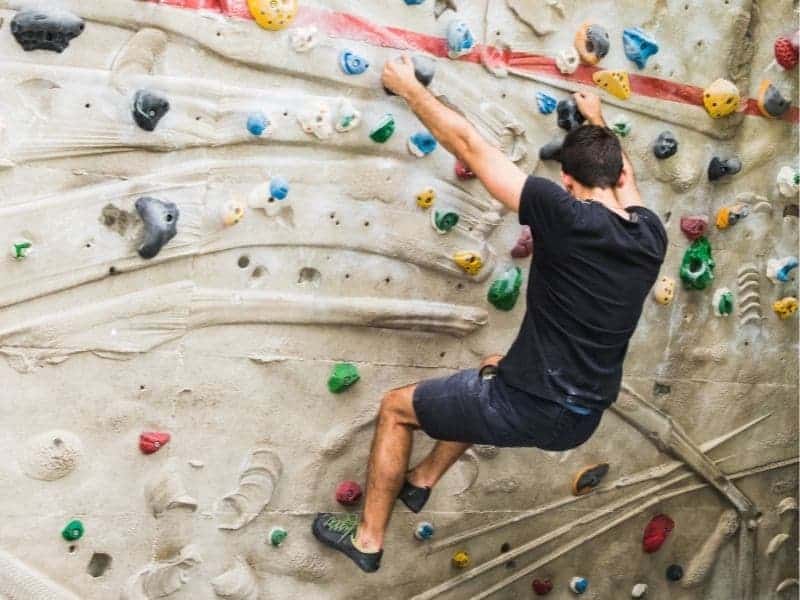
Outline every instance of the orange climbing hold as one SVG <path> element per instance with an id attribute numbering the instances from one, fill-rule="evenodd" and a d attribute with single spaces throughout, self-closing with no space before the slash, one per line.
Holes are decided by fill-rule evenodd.
<path id="1" fill-rule="evenodd" d="M 259 26 L 265 29 L 275 31 L 283 29 L 291 23 L 295 17 L 298 9 L 298 4 L 297 0 L 247 0 L 247 6 L 253 18 Z"/>
<path id="2" fill-rule="evenodd" d="M 627 72 L 621 70 L 617 71 L 605 70 L 594 72 L 592 77 L 595 84 L 616 97 L 623 100 L 627 100 L 631 94 L 631 90 L 629 76 Z"/>
<path id="3" fill-rule="evenodd" d="M 647 553 L 653 553 L 660 549 L 674 528 L 675 524 L 671 518 L 663 514 L 659 514 L 652 518 L 644 530 L 643 543 L 643 550 Z"/>
<path id="4" fill-rule="evenodd" d="M 709 115 L 713 118 L 718 119 L 729 115 L 735 112 L 739 107 L 741 99 L 739 90 L 736 85 L 729 81 L 724 79 L 718 79 L 711 84 L 704 92 L 703 97 L 704 105 Z"/>
<path id="5" fill-rule="evenodd" d="M 575 476 L 572 483 L 572 491 L 573 495 L 578 496 L 584 495 L 589 493 L 597 487 L 608 472 L 609 468 L 609 463 L 599 463 L 580 470 Z"/>

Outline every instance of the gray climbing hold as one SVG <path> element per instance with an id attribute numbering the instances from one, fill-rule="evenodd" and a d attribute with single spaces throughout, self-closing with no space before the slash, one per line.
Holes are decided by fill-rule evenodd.
<path id="1" fill-rule="evenodd" d="M 415 77 L 423 86 L 428 87 L 434 78 L 436 70 L 436 64 L 434 60 L 428 57 L 421 55 L 413 55 L 412 60 L 414 67 Z M 397 95 L 386 87 L 384 88 L 387 94 L 392 95 Z"/>
<path id="2" fill-rule="evenodd" d="M 653 152 L 657 159 L 666 159 L 676 154 L 678 147 L 678 141 L 672 132 L 667 130 L 659 134 L 653 146 Z"/>
<path id="3" fill-rule="evenodd" d="M 30 9 L 18 12 L 12 20 L 10 26 L 11 32 L 24 50 L 29 51 L 40 49 L 61 53 L 69 44 L 70 40 L 78 36 L 83 32 L 85 25 L 82 19 L 64 10 L 55 9 L 46 11 Z"/>
<path id="4" fill-rule="evenodd" d="M 135 202 L 135 207 L 144 224 L 144 232 L 142 241 L 138 248 L 138 252 L 141 257 L 147 259 L 155 257 L 164 245 L 176 235 L 179 212 L 178 207 L 173 202 L 166 202 L 150 197 L 141 197 Z"/>
<path id="5" fill-rule="evenodd" d="M 783 96 L 777 87 L 766 80 L 759 90 L 757 101 L 758 107 L 762 114 L 768 117 L 772 117 L 776 118 L 781 116 L 791 107 L 791 102 Z"/>
<path id="6" fill-rule="evenodd" d="M 558 104 L 556 109 L 557 115 L 557 123 L 559 127 L 567 131 L 571 131 L 579 126 L 585 121 L 585 117 L 580 112 L 574 100 L 570 99 L 561 100 Z"/>
<path id="7" fill-rule="evenodd" d="M 556 139 L 546 144 L 540 148 L 539 154 L 540 160 L 552 160 L 560 162 L 560 155 L 563 144 L 563 139 Z"/>
<path id="8" fill-rule="evenodd" d="M 147 90 L 138 90 L 135 95 L 133 104 L 132 115 L 137 125 L 144 130 L 149 131 L 153 131 L 161 119 L 169 110 L 170 106 L 168 100 L 157 93 Z"/>
<path id="9" fill-rule="evenodd" d="M 741 161 L 737 158 L 721 159 L 715 156 L 710 162 L 708 169 L 708 177 L 710 181 L 715 181 L 727 175 L 734 175 L 740 172 L 742 165 Z"/>

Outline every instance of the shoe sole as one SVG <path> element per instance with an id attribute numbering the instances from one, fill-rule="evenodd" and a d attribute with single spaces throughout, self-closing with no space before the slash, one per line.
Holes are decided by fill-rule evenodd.
<path id="1" fill-rule="evenodd" d="M 366 573 L 374 573 L 380 568 L 380 564 L 374 568 L 366 568 L 356 560 L 356 558 L 350 555 L 347 551 L 324 537 L 322 532 L 319 528 L 318 522 L 315 520 L 312 526 L 312 533 L 316 539 L 324 545 L 332 549 L 333 549 L 347 557 L 361 570 Z"/>

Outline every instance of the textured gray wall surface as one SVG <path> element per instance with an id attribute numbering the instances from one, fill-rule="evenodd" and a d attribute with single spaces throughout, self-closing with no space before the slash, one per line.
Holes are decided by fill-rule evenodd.
<path id="1" fill-rule="evenodd" d="M 798 70 L 776 63 L 774 41 L 797 31 L 798 4 L 789 0 L 547 0 L 303 1 L 289 26 L 273 32 L 253 22 L 245 0 L 0 0 L 0 314 L 0 600 L 282 599 L 533 598 L 532 581 L 551 579 L 551 598 L 570 598 L 569 581 L 579 575 L 590 582 L 584 598 L 629 598 L 635 583 L 648 585 L 647 597 L 683 600 L 797 598 L 798 329 L 796 272 L 786 267 L 798 253 Z M 395 509 L 380 572 L 368 576 L 315 542 L 308 527 L 315 512 L 358 510 L 337 505 L 333 490 L 341 480 L 363 481 L 374 419 L 383 391 L 476 365 L 482 356 L 507 350 L 525 312 L 524 294 L 508 313 L 486 301 L 490 284 L 513 264 L 527 274 L 530 258 L 511 258 L 521 227 L 476 181 L 456 178 L 453 157 L 440 147 L 421 159 L 408 151 L 408 137 L 424 129 L 402 101 L 382 91 L 380 66 L 405 49 L 434 56 L 437 68 L 430 90 L 462 113 L 526 171 L 559 180 L 558 163 L 539 160 L 539 148 L 562 134 L 553 115 L 538 111 L 537 92 L 563 99 L 572 91 L 592 89 L 596 68 L 629 72 L 632 94 L 625 100 L 601 91 L 607 119 L 632 126 L 622 141 L 634 164 L 646 205 L 663 219 L 671 241 L 662 274 L 676 283 L 670 304 L 649 297 L 626 360 L 623 392 L 589 443 L 566 453 L 475 446 L 441 481 L 422 515 Z M 707 216 L 715 278 L 702 290 L 683 285 L 678 273 L 690 242 L 680 229 L 683 216 Z M 564 74 L 555 65 L 585 22 L 608 30 L 611 50 L 598 64 Z M 723 78 L 739 89 L 740 108 L 716 120 L 703 108 L 703 90 Z M 639 26 L 659 43 L 642 70 L 624 54 L 623 30 Z M 571 479 L 582 467 L 605 461 L 611 468 L 600 486 L 585 497 L 571 495 Z M 450 22 L 466 21 L 477 46 L 460 60 L 447 57 L 445 38 Z M 643 529 L 658 514 L 670 515 L 675 528 L 657 553 L 642 551 Z M 339 395 L 327 390 L 328 375 L 339 361 L 356 364 L 362 379 Z M 772 119 L 757 108 L 768 81 L 793 105 Z M 711 158 L 739 158 L 741 172 L 709 182 Z M 666 129 L 679 141 L 676 155 L 656 160 L 652 143 Z M 138 252 L 144 239 L 174 227 L 177 233 L 147 259 Z M 457 212 L 460 222 L 445 235 L 430 226 L 435 209 Z M 369 131 L 389 112 L 397 130 L 385 144 L 373 142 Z M 139 450 L 142 432 L 168 432 L 171 439 L 149 455 Z M 367 59 L 366 72 L 348 75 L 339 64 L 345 50 Z M 482 268 L 470 274 L 453 259 L 461 251 L 480 257 Z M 733 313 L 719 317 L 714 310 L 725 287 L 732 293 Z M 434 538 L 421 543 L 412 535 L 420 520 L 434 524 Z M 67 541 L 60 532 L 73 519 L 86 528 L 81 539 Z M 436 192 L 432 209 L 419 207 L 416 196 L 428 187 Z M 414 461 L 431 448 L 432 440 L 415 435 Z M 280 547 L 268 542 L 274 526 L 289 532 Z M 450 563 L 459 550 L 472 558 L 465 570 Z M 290 186 L 285 200 L 269 187 L 282 179 Z M 664 576 L 670 564 L 684 569 L 680 582 Z"/>

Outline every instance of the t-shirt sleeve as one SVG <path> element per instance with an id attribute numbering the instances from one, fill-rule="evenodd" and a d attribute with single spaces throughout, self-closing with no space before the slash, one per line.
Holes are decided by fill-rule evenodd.
<path id="1" fill-rule="evenodd" d="M 540 236 L 560 233 L 574 221 L 577 204 L 570 194 L 564 189 L 550 180 L 534 176 L 529 176 L 524 185 L 519 204 L 519 224 L 531 226 L 531 231 Z"/>

